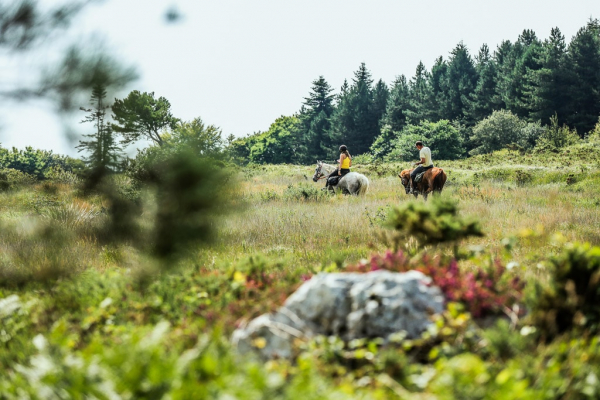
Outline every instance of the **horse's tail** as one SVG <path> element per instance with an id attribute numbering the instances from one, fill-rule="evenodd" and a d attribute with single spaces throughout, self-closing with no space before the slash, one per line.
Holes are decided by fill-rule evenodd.
<path id="1" fill-rule="evenodd" d="M 439 193 L 441 193 L 447 178 L 446 174 L 443 169 L 440 168 L 438 173 L 437 174 L 434 178 L 433 185 L 433 191 Z"/>
<path id="2" fill-rule="evenodd" d="M 359 175 L 358 177 L 358 181 L 360 186 L 358 191 L 357 194 L 359 195 L 363 195 L 367 193 L 369 186 L 369 180 L 363 175 Z"/>

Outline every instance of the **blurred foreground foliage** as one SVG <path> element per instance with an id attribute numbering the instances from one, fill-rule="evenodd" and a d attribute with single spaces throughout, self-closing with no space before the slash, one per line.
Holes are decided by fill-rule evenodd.
<path id="1" fill-rule="evenodd" d="M 124 245 L 131 247 L 131 256 L 144 274 L 174 268 L 181 257 L 214 237 L 216 219 L 231 208 L 237 186 L 230 172 L 208 159 L 202 158 L 183 148 L 177 148 L 145 164 L 145 179 L 125 181 L 102 166 L 87 170 L 71 195 L 72 200 L 69 204 L 56 199 L 61 181 L 60 174 L 56 175 L 56 182 L 48 181 L 42 185 L 44 195 L 33 202 L 32 207 L 38 215 L 18 224 L 2 224 L 4 253 L 1 259 L 0 285 L 17 286 L 33 281 L 51 282 L 60 277 L 65 277 L 86 269 L 85 263 L 97 253 L 96 244 L 119 247 Z M 0 180 L 6 188 L 26 179 L 22 177 L 8 168 Z M 75 254 L 81 243 L 86 250 L 81 254 Z"/>
<path id="2" fill-rule="evenodd" d="M 402 239 L 403 251 L 390 251 L 349 267 L 342 262 L 318 266 L 302 265 L 292 256 L 280 258 L 254 255 L 238 261 L 213 259 L 211 248 L 202 246 L 214 238 L 220 215 L 240 204 L 235 175 L 218 156 L 199 156 L 178 146 L 164 145 L 142 154 L 153 154 L 122 175 L 95 170 L 71 184 L 57 176 L 43 180 L 11 170 L 29 178 L 2 195 L 15 204 L 26 204 L 27 213 L 1 223 L 0 239 L 0 398 L 109 398 L 370 399 L 521 399 L 596 398 L 600 393 L 600 353 L 597 336 L 597 291 L 600 249 L 586 244 L 556 244 L 556 254 L 543 259 L 533 281 L 523 279 L 525 266 L 516 265 L 510 250 L 524 237 L 510 238 L 502 249 L 469 251 L 463 248 L 464 240 L 483 233 L 476 221 L 463 218 L 456 204 L 438 200 L 426 204 L 408 202 L 392 210 L 386 222 Z M 382 268 L 394 271 L 422 270 L 442 289 L 448 303 L 445 312 L 432 317 L 432 326 L 419 338 L 407 341 L 401 331 L 389 344 L 375 337 L 346 342 L 332 336 L 295 342 L 298 357 L 294 361 L 274 360 L 265 364 L 238 355 L 226 339 L 237 325 L 277 308 L 304 280 L 321 271 L 351 271 L 364 273 Z M 301 194 L 304 185 L 297 185 L 283 194 L 288 202 L 322 200 Z M 448 251 L 447 244 L 460 248 L 458 252 Z"/>
<path id="3" fill-rule="evenodd" d="M 539 333 L 543 327 L 532 324 L 525 317 L 514 324 L 507 318 L 500 318 L 491 323 L 474 319 L 461 302 L 449 302 L 444 314 L 433 317 L 434 325 L 418 339 L 406 340 L 400 332 L 390 345 L 376 338 L 344 342 L 336 338 L 319 337 L 299 344 L 297 361 L 274 360 L 264 364 L 238 356 L 225 338 L 239 321 L 276 308 L 304 280 L 300 269 L 287 267 L 291 261 L 274 262 L 262 257 L 253 257 L 236 264 L 223 265 L 218 268 L 197 267 L 159 277 L 143 291 L 136 291 L 125 269 L 103 273 L 90 271 L 71 280 L 60 281 L 51 287 L 32 286 L 16 295 L 0 289 L 0 317 L 3 327 L 0 361 L 7 372 L 0 377 L 1 398 L 51 398 L 80 396 L 154 398 L 168 396 L 172 398 L 213 398 L 228 395 L 243 399 L 268 398 L 296 399 L 357 398 L 527 399 L 592 398 L 599 393 L 596 378 L 600 372 L 600 350 L 596 336 L 567 331 L 552 341 L 541 340 Z"/>
<path id="4" fill-rule="evenodd" d="M 429 204 L 420 202 L 407 202 L 392 208 L 386 222 L 387 226 L 394 229 L 396 233 L 394 240 L 397 248 L 399 241 L 412 238 L 416 240 L 415 247 L 420 248 L 433 245 L 456 244 L 463 239 L 474 236 L 483 236 L 479 222 L 473 219 L 465 219 L 459 216 L 457 204 L 451 200 L 436 198 Z M 455 256 L 459 255 L 455 250 Z"/>
<path id="5" fill-rule="evenodd" d="M 540 326 L 542 335 L 550 337 L 569 331 L 581 331 L 596 334 L 600 331 L 600 281 L 600 247 L 593 247 L 588 244 L 568 244 L 562 253 L 549 259 L 549 265 L 552 270 L 552 279 L 548 285 L 537 284 L 535 293 L 538 300 L 532 314 L 532 319 Z"/>

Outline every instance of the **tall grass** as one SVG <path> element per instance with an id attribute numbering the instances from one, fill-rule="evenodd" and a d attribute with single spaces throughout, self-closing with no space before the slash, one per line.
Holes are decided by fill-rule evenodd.
<path id="1" fill-rule="evenodd" d="M 91 396 L 108 387 L 126 397 L 152 398 L 167 393 L 174 398 L 211 398 L 233 396 L 237 398 L 329 398 L 338 390 L 340 398 L 411 398 L 406 388 L 416 392 L 426 389 L 441 394 L 476 383 L 498 391 L 489 398 L 508 398 L 529 382 L 542 390 L 545 383 L 536 376 L 546 372 L 548 381 L 564 383 L 562 370 L 536 367 L 560 358 L 561 342 L 541 349 L 538 354 L 532 338 L 500 322 L 497 328 L 474 333 L 466 315 L 454 304 L 444 317 L 452 328 L 442 344 L 422 354 L 379 348 L 375 342 L 353 350 L 330 338 L 306 344 L 307 353 L 294 365 L 274 360 L 266 366 L 243 362 L 230 351 L 226 337 L 236 326 L 261 313 L 275 309 L 312 272 L 343 267 L 387 248 L 384 221 L 391 206 L 415 200 L 406 194 L 396 174 L 407 165 L 395 164 L 355 165 L 372 181 L 366 197 L 322 194 L 323 182 L 312 183 L 313 166 L 253 166 L 239 172 L 240 188 L 233 201 L 241 207 L 213 222 L 215 240 L 174 261 L 181 268 L 153 276 L 150 284 L 137 285 L 136 267 L 150 261 L 139 248 L 124 242 L 103 243 L 96 234 L 109 217 L 110 201 L 99 195 L 82 197 L 76 186 L 62 180 L 45 184 L 28 183 L 0 192 L 0 370 L 10 371 L 0 375 L 0 398 L 36 398 L 41 392 Z M 494 155 L 440 164 L 451 177 L 441 196 L 458 201 L 461 214 L 479 219 L 486 236 L 465 240 L 461 248 L 487 249 L 486 256 L 499 253 L 510 244 L 513 266 L 528 279 L 545 280 L 548 272 L 539 266 L 540 261 L 561 250 L 550 238 L 557 231 L 567 240 L 600 244 L 600 203 L 596 192 L 600 170 L 589 162 L 560 167 L 558 157 L 550 157 L 546 165 L 537 154 L 530 157 L 504 152 Z M 124 195 L 140 196 L 140 203 L 150 202 L 125 177 L 114 178 Z M 596 362 L 600 357 L 582 338 L 576 354 Z M 579 376 L 574 382 L 585 382 L 587 374 L 576 361 L 565 366 Z M 144 230 L 152 227 L 152 206 L 140 216 Z M 528 365 L 505 360 L 528 350 Z M 477 260 L 461 263 L 461 268 L 475 268 Z M 485 375 L 507 378 L 478 382 Z M 177 204 L 175 197 L 165 204 Z M 214 330 L 212 338 L 204 333 Z"/>
<path id="2" fill-rule="evenodd" d="M 368 195 L 364 197 L 353 197 L 340 195 L 329 196 L 313 201 L 290 199 L 284 196 L 289 185 L 304 180 L 301 176 L 310 174 L 310 167 L 271 166 L 243 182 L 243 193 L 248 205 L 243 212 L 229 216 L 219 232 L 220 244 L 216 249 L 216 256 L 228 259 L 237 259 L 254 252 L 273 253 L 292 256 L 306 266 L 343 257 L 345 262 L 353 262 L 383 247 L 378 238 L 382 229 L 379 223 L 384 219 L 388 206 L 414 200 L 412 196 L 406 196 L 399 179 L 393 175 L 402 167 L 392 168 L 380 177 L 370 171 L 371 166 L 359 167 L 372 179 Z M 462 214 L 480 219 L 486 235 L 483 239 L 469 239 L 466 245 L 478 245 L 490 248 L 501 247 L 502 240 L 525 229 L 543 229 L 546 234 L 560 232 L 570 240 L 600 244 L 599 222 L 600 216 L 593 180 L 589 180 L 587 189 L 575 190 L 565 182 L 545 184 L 531 182 L 519 184 L 516 180 L 512 179 L 501 180 L 480 178 L 472 181 L 450 182 L 441 195 L 458 201 Z M 552 252 L 550 244 L 543 248 L 522 243 L 515 249 L 515 258 L 533 251 Z M 475 171 L 485 175 L 498 168 L 481 166 Z M 307 184 L 320 188 L 323 184 L 311 182 Z"/>

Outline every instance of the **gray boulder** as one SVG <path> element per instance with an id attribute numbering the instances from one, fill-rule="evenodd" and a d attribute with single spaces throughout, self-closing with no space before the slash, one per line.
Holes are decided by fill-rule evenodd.
<path id="1" fill-rule="evenodd" d="M 277 358 L 291 358 L 293 354 L 293 342 L 295 338 L 306 339 L 317 335 L 338 336 L 345 340 L 380 337 L 387 340 L 393 333 L 404 332 L 407 338 L 417 338 L 431 323 L 431 314 L 442 313 L 444 300 L 440 289 L 430 285 L 432 279 L 417 271 L 398 273 L 381 270 L 364 274 L 348 273 L 318 274 L 304 284 L 286 300 L 283 306 L 275 313 L 262 315 L 234 332 L 232 339 L 242 353 L 253 351 L 259 353 L 264 359 Z"/>

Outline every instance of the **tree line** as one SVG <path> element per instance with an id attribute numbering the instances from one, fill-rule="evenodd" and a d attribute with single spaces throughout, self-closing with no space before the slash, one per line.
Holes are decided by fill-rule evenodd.
<path id="1" fill-rule="evenodd" d="M 170 101 L 163 97 L 156 98 L 153 92 L 142 92 L 135 90 L 123 99 L 116 99 L 112 105 L 106 102 L 107 93 L 104 85 L 100 82 L 93 86 L 90 102 L 91 108 L 79 108 L 87 113 L 81 123 L 92 123 L 95 128 L 93 133 L 85 135 L 89 140 L 81 140 L 77 148 L 86 155 L 82 158 L 91 170 L 102 170 L 106 172 L 123 169 L 139 168 L 141 164 L 146 167 L 159 157 L 167 157 L 169 153 L 184 149 L 198 156 L 209 156 L 215 158 L 222 158 L 224 151 L 224 143 L 221 129 L 213 125 L 205 125 L 200 117 L 189 121 L 183 121 L 172 114 Z M 125 158 L 123 152 L 124 147 L 141 140 L 149 142 L 150 146 L 138 151 L 135 159 Z"/>
<path id="2" fill-rule="evenodd" d="M 365 154 L 384 159 L 392 154 L 405 151 L 397 144 L 407 138 L 425 138 L 443 147 L 443 158 L 459 158 L 467 155 L 490 151 L 511 144 L 525 148 L 535 146 L 540 138 L 552 136 L 553 132 L 563 132 L 571 142 L 574 136 L 582 138 L 593 131 L 600 115 L 600 21 L 592 19 L 576 33 L 568 44 L 558 28 L 553 28 L 548 38 L 541 40 L 533 30 L 524 30 L 515 42 L 502 41 L 493 52 L 485 43 L 474 57 L 462 42 L 452 50 L 448 58 L 438 57 L 429 69 L 420 61 L 413 77 L 398 76 L 390 86 L 381 80 L 375 81 L 363 62 L 350 81 L 345 80 L 337 95 L 323 76 L 313 81 L 309 94 L 296 115 L 279 117 L 266 132 L 258 132 L 229 142 L 229 152 L 238 162 L 267 163 L 311 163 L 318 159 L 331 159 L 337 155 L 337 146 L 347 144 L 353 154 Z M 506 138 L 494 138 L 493 126 L 502 126 L 504 120 L 511 124 L 510 142 L 504 143 Z"/>

